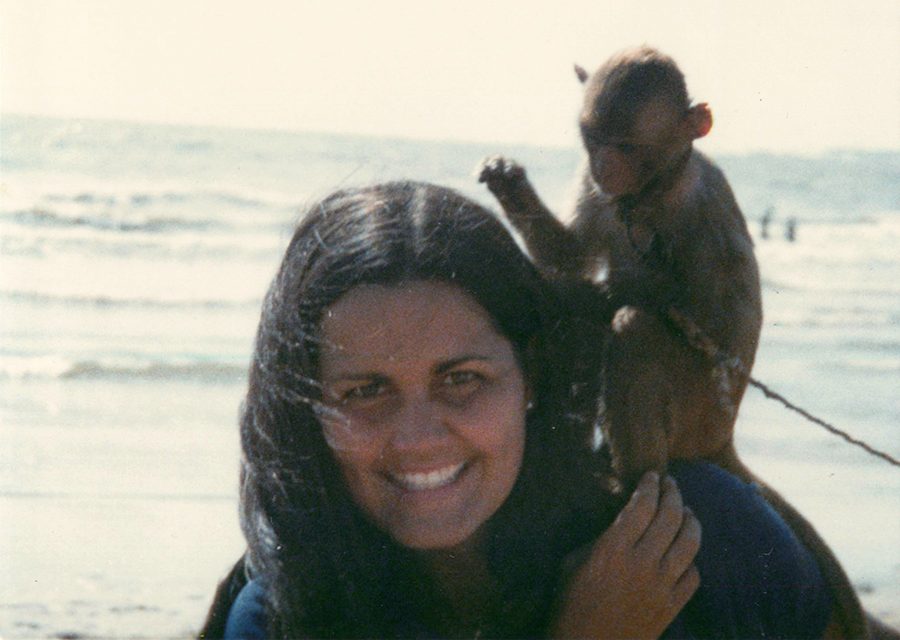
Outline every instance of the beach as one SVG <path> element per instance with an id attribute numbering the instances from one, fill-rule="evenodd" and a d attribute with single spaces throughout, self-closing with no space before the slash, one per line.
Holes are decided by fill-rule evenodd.
<path id="1" fill-rule="evenodd" d="M 198 631 L 216 584 L 244 550 L 237 515 L 239 452 L 237 423 L 261 300 L 304 205 L 340 186 L 407 177 L 449 185 L 497 209 L 472 172 L 482 156 L 503 152 L 521 162 L 550 206 L 563 211 L 579 160 L 577 149 L 423 142 L 345 136 L 12 117 L 0 120 L 0 431 L 0 638 L 186 638 Z M 900 152 L 839 151 L 815 156 L 735 155 L 719 158 L 748 220 L 762 274 L 765 323 L 753 375 L 801 407 L 893 456 L 900 457 L 900 312 Z M 737 425 L 737 449 L 750 467 L 804 513 L 833 548 L 870 612 L 900 629 L 900 469 L 853 447 L 751 387 L 741 407 Z M 765 239 L 761 237 L 760 219 L 770 206 L 775 210 Z M 797 221 L 794 241 L 783 235 L 789 218 Z"/>

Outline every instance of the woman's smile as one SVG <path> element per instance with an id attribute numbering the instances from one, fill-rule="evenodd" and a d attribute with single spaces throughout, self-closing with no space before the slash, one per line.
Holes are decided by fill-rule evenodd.
<path id="1" fill-rule="evenodd" d="M 394 472 L 388 474 L 389 479 L 403 489 L 417 492 L 437 489 L 449 485 L 457 480 L 465 466 L 465 462 L 425 472 Z"/>
<path id="2" fill-rule="evenodd" d="M 527 387 L 511 343 L 496 331 L 486 311 L 462 289 L 447 283 L 415 281 L 392 286 L 366 285 L 353 288 L 328 308 L 320 327 L 324 345 L 319 366 L 326 406 L 319 417 L 352 497 L 373 522 L 404 545 L 416 548 L 444 548 L 466 541 L 503 505 L 518 476 L 524 449 Z"/>

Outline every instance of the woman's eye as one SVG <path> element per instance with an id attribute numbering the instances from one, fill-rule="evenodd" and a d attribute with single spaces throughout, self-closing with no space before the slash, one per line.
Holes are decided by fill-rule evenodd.
<path id="1" fill-rule="evenodd" d="M 358 385 L 341 392 L 338 396 L 342 403 L 347 403 L 356 400 L 365 400 L 375 398 L 383 394 L 386 389 L 386 385 L 382 382 L 378 381 L 374 381 L 369 383 Z"/>
<path id="2" fill-rule="evenodd" d="M 482 375 L 476 372 L 470 371 L 453 371 L 448 373 L 443 377 L 442 382 L 443 386 L 452 390 L 473 389 L 477 387 L 484 379 Z"/>

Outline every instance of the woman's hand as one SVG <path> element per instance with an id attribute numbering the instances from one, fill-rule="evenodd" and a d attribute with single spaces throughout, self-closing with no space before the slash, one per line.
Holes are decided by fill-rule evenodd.
<path id="1" fill-rule="evenodd" d="M 639 638 L 657 638 L 672 621 L 698 588 L 701 580 L 693 561 L 699 549 L 701 533 L 700 524 L 689 509 L 685 507 L 675 482 L 668 476 L 660 482 L 657 473 L 649 472 L 643 476 L 630 500 L 614 522 L 595 542 L 586 561 L 575 570 L 568 582 L 559 615 L 552 631 L 553 637 L 606 639 Z"/>

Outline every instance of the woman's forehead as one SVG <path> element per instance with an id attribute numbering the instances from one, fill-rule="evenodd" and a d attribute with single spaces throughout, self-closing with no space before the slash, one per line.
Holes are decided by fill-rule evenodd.
<path id="1" fill-rule="evenodd" d="M 451 359 L 463 357 L 505 357 L 513 352 L 510 343 L 495 330 L 489 315 L 474 298 L 455 285 L 443 282 L 414 281 L 391 285 L 362 285 L 352 289 L 326 310 L 321 325 L 323 368 L 328 364 L 348 364 L 374 360 L 403 362 L 432 361 L 440 358 Z"/>

